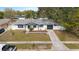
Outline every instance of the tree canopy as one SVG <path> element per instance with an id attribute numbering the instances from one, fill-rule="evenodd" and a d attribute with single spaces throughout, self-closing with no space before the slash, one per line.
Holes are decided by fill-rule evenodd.
<path id="1" fill-rule="evenodd" d="M 79 36 L 79 8 L 73 7 L 39 7 L 38 12 L 39 17 L 46 17 L 55 21 L 56 22 L 57 22 L 61 25 L 65 27 L 67 31 L 74 33 Z"/>
<path id="2" fill-rule="evenodd" d="M 0 19 L 3 19 L 4 17 L 4 12 L 1 12 L 0 10 Z"/>

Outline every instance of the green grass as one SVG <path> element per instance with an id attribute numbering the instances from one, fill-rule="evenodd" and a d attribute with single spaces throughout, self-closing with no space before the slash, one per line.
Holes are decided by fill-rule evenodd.
<path id="1" fill-rule="evenodd" d="M 79 41 L 79 37 L 76 36 L 68 32 L 64 31 L 55 31 L 55 32 L 62 42 L 63 41 Z"/>
<path id="2" fill-rule="evenodd" d="M 36 33 L 30 34 L 26 34 L 22 31 L 18 30 L 20 31 L 16 30 L 14 31 L 10 30 L 12 31 L 8 31 L 1 36 L 0 37 L 0 41 L 50 41 L 50 39 L 48 35 L 43 33 L 42 34 Z"/>
<path id="3" fill-rule="evenodd" d="M 73 49 L 79 49 L 79 44 L 65 44 L 68 48 Z"/>
<path id="4" fill-rule="evenodd" d="M 17 49 L 51 49 L 51 44 L 16 44 Z M 39 48 L 40 47 L 42 48 Z"/>
<path id="5" fill-rule="evenodd" d="M 32 44 L 18 44 L 16 45 L 17 49 L 31 49 L 32 48 Z"/>

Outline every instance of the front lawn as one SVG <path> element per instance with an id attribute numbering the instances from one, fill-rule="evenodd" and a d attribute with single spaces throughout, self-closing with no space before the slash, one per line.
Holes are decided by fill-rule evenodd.
<path id="1" fill-rule="evenodd" d="M 68 48 L 73 49 L 79 49 L 79 44 L 65 44 Z"/>
<path id="2" fill-rule="evenodd" d="M 47 49 L 51 49 L 51 44 L 16 44 L 15 46 L 17 47 L 17 51 L 19 49 L 26 49 L 30 50 L 31 48 L 31 50 L 38 49 L 36 50 Z"/>
<path id="3" fill-rule="evenodd" d="M 62 41 L 79 41 L 79 37 L 76 36 L 68 32 L 64 31 L 54 31 L 60 39 Z"/>
<path id="4" fill-rule="evenodd" d="M 48 35 L 44 33 L 40 34 L 42 33 L 35 33 L 25 34 L 25 32 L 23 31 L 18 30 L 20 31 L 16 30 L 13 30 L 15 31 L 9 30 L 11 31 L 6 31 L 8 32 L 4 33 L 4 35 L 0 36 L 0 41 L 50 41 L 50 39 Z"/>

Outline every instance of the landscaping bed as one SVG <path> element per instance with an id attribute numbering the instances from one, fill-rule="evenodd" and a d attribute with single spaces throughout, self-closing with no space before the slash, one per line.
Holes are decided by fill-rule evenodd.
<path id="1" fill-rule="evenodd" d="M 78 37 L 75 35 L 71 33 L 64 31 L 60 31 L 56 30 L 54 31 L 60 39 L 62 41 L 79 41 L 79 37 Z"/>
<path id="2" fill-rule="evenodd" d="M 9 31 L 7 31 L 4 35 L 0 36 L 0 41 L 50 41 L 50 39 L 48 35 L 44 33 L 40 34 L 42 33 L 30 33 L 26 34 L 24 31 L 18 30 L 13 30 L 15 31 L 11 30 Z"/>

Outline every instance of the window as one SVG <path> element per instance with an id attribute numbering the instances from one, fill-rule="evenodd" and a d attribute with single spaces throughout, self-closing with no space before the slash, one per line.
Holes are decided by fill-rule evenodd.
<path id="1" fill-rule="evenodd" d="M 19 28 L 23 28 L 23 25 L 19 24 L 18 27 Z"/>
<path id="2" fill-rule="evenodd" d="M 36 25 L 32 26 L 35 28 L 36 28 Z"/>
<path id="3" fill-rule="evenodd" d="M 40 25 L 40 27 L 43 27 L 43 25 Z"/>

